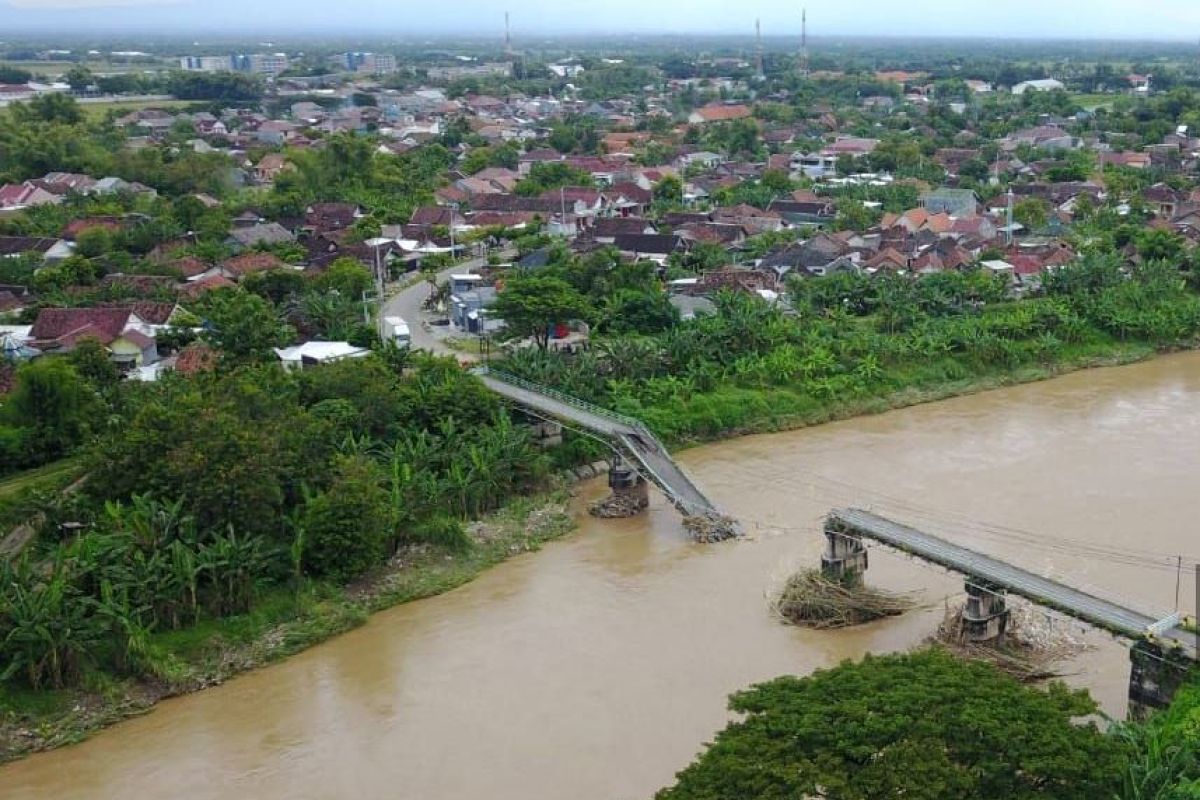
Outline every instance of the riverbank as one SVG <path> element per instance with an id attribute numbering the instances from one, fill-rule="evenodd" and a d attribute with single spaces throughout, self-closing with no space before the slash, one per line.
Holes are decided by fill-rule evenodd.
<path id="1" fill-rule="evenodd" d="M 1140 567 L 1086 558 L 1054 543 L 1085 540 L 1107 548 L 1129 547 L 1129 531 L 1138 531 L 1137 548 L 1162 553 L 1188 551 L 1188 457 L 1198 433 L 1200 356 L 1185 352 L 1118 369 L 1095 370 L 790 433 L 744 437 L 682 454 L 685 469 L 725 508 L 751 524 L 748 542 L 715 549 L 689 544 L 672 509 L 657 501 L 646 516 L 614 522 L 577 517 L 577 530 L 530 558 L 512 559 L 453 592 L 385 611 L 345 635 L 218 687 L 171 700 L 86 742 L 7 765 L 2 778 L 13 799 L 184 795 L 191 800 L 394 794 L 416 797 L 651 797 L 728 721 L 725 699 L 732 691 L 786 674 L 803 675 L 872 653 L 902 652 L 924 641 L 942 620 L 942 597 L 961 596 L 962 580 L 901 557 L 873 554 L 870 583 L 896 592 L 919 590 L 932 607 L 875 625 L 824 634 L 780 626 L 764 603 L 763 589 L 801 565 L 817 563 L 820 519 L 830 509 L 857 502 L 908 519 L 886 497 L 958 518 L 1042 534 L 1045 547 L 959 530 L 964 539 L 997 556 L 1053 574 L 1075 574 L 1090 585 L 1127 587 L 1135 603 L 1153 607 L 1173 597 L 1173 580 L 1149 581 Z M 1066 666 L 1069 686 L 1090 690 L 1112 717 L 1124 713 L 1129 654 L 1099 634 L 1095 652 Z M 549 752 L 572 754 L 531 772 L 527 767 Z M 597 480 L 579 489 L 588 501 L 604 492 Z M 1185 574 L 1182 593 L 1190 598 L 1193 587 Z"/>
<path id="2" fill-rule="evenodd" d="M 426 546 L 405 549 L 373 574 L 344 588 L 310 581 L 298 590 L 280 589 L 262 598 L 250 614 L 205 622 L 186 630 L 161 633 L 151 637 L 146 657 L 153 679 L 112 681 L 94 673 L 79 690 L 49 691 L 16 691 L 0 688 L 0 764 L 31 754 L 78 742 L 105 727 L 146 712 L 163 699 L 219 685 L 234 676 L 280 660 L 363 624 L 371 614 L 397 605 L 438 595 L 466 584 L 491 567 L 520 554 L 531 552 L 571 531 L 573 522 L 567 511 L 567 491 L 559 489 L 542 496 L 520 500 L 468 527 L 474 546 L 460 554 Z"/>
<path id="3" fill-rule="evenodd" d="M 998 389 L 1042 381 L 1085 370 L 1134 364 L 1162 355 L 1195 349 L 1177 346 L 1162 349 L 1140 342 L 1118 342 L 1093 345 L 1078 349 L 1053 362 L 1009 368 L 999 368 L 951 379 L 936 378 L 906 381 L 904 387 L 871 397 L 817 399 L 786 387 L 754 388 L 719 387 L 715 392 L 697 394 L 687 401 L 645 408 L 640 415 L 675 451 L 743 436 L 790 431 Z"/>
<path id="4" fill-rule="evenodd" d="M 470 581 L 490 567 L 566 534 L 574 525 L 565 507 L 565 492 L 560 490 L 544 497 L 520 501 L 470 528 L 476 546 L 464 553 L 452 554 L 427 548 L 408 549 L 371 577 L 345 588 L 311 582 L 298 591 L 283 588 L 261 599 L 252 613 L 153 636 L 147 659 L 155 679 L 135 681 L 93 680 L 80 691 L 0 693 L 0 763 L 82 740 L 103 727 L 145 712 L 162 699 L 218 685 L 233 676 L 282 659 L 360 625 L 375 611 L 446 592 Z M 1130 364 L 1153 357 L 1158 352 L 1148 345 L 1121 343 L 1092 348 L 1056 363 L 996 371 L 957 380 L 916 385 L 878 397 L 828 403 L 790 414 L 786 402 L 771 406 L 771 399 L 785 397 L 786 389 L 769 390 L 768 396 L 743 407 L 752 411 L 770 409 L 744 424 L 700 436 L 672 437 L 673 444 L 684 447 L 745 435 L 792 430 L 1050 378 L 1085 369 Z M 590 466 L 575 475 L 578 480 L 592 476 Z"/>

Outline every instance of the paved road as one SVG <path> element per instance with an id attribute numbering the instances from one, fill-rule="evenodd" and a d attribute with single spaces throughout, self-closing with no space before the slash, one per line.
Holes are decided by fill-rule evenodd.
<path id="1" fill-rule="evenodd" d="M 413 349 L 423 349 L 441 355 L 452 355 L 463 361 L 473 361 L 478 358 L 471 354 L 456 351 L 446 345 L 443 340 L 426 329 L 424 323 L 434 318 L 421 309 L 430 294 L 430 287 L 427 281 L 421 281 L 405 289 L 385 303 L 382 316 L 399 316 L 409 324 Z M 464 262 L 445 269 L 437 273 L 437 280 L 439 284 L 448 280 L 451 275 L 469 272 L 479 269 L 487 264 L 487 258 L 483 257 Z M 501 258 L 511 257 L 511 252 L 501 252 Z"/>
<path id="2" fill-rule="evenodd" d="M 833 511 L 830 520 L 864 536 L 965 575 L 1005 587 L 1008 591 L 1105 629 L 1135 639 L 1143 637 L 1148 627 L 1159 620 L 1146 614 L 1094 596 L 961 546 L 858 509 Z M 1160 637 L 1178 643 L 1191 657 L 1196 658 L 1195 635 L 1176 627 Z"/>

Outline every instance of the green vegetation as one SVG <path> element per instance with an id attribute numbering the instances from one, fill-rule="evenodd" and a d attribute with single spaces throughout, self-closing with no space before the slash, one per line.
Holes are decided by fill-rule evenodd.
<path id="1" fill-rule="evenodd" d="M 400 549 L 431 544 L 460 551 L 464 540 L 447 520 L 468 520 L 545 484 L 551 462 L 509 418 L 496 397 L 450 362 L 418 357 L 402 377 L 381 356 L 288 374 L 275 365 L 257 366 L 248 351 L 235 368 L 190 379 L 178 376 L 150 386 L 125 386 L 113 404 L 124 424 L 98 431 L 82 462 L 88 481 L 70 509 L 85 531 L 67 536 L 47 526 L 33 547 L 0 567 L 0 678 L 34 689 L 79 686 L 91 672 L 139 677 L 159 674 L 160 663 L 149 648 L 151 635 L 251 612 L 265 591 L 314 579 L 345 583 L 375 568 Z M 59 447 L 61 430 L 77 424 L 75 401 L 49 400 L 38 405 L 51 421 L 28 430 L 45 447 Z M 46 384 L 75 397 L 87 394 L 79 377 Z M 32 362 L 38 370 L 72 370 L 66 360 L 50 358 Z"/>
<path id="2" fill-rule="evenodd" d="M 155 632 L 146 637 L 144 658 L 154 670 L 146 679 L 113 677 L 101 672 L 87 672 L 80 686 L 61 690 L 33 690 L 19 682 L 0 683 L 0 764 L 30 752 L 79 741 L 99 728 L 143 711 L 163 696 L 191 691 L 220 682 L 236 673 L 279 660 L 363 623 L 373 611 L 439 594 L 469 582 L 485 570 L 517 554 L 531 552 L 572 530 L 561 493 L 512 500 L 504 509 L 485 517 L 466 549 L 424 546 L 406 551 L 402 562 L 378 571 L 370 580 L 345 588 L 329 582 L 306 579 L 295 585 L 265 589 L 248 612 L 220 618 L 204 618 L 192 626 Z"/>
<path id="3" fill-rule="evenodd" d="M 679 773 L 676 785 L 657 794 L 658 800 L 766 800 L 818 796 L 835 800 L 900 797 L 940 800 L 1007 800 L 1040 797 L 1087 800 L 1114 796 L 1130 753 L 1119 738 L 1106 735 L 1087 717 L 1096 713 L 1096 704 L 1083 692 L 1072 692 L 1057 682 L 1045 690 L 1029 689 L 989 665 L 964 661 L 936 648 L 905 655 L 871 657 L 803 678 L 783 677 L 732 696 L 729 708 L 745 717 L 729 725 L 692 766 Z M 1129 798 L 1167 795 L 1125 794 Z"/>
<path id="4" fill-rule="evenodd" d="M 80 103 L 80 107 L 89 122 L 102 122 L 109 116 L 110 112 L 122 115 L 149 108 L 166 110 L 175 112 L 188 109 L 195 105 L 193 101 L 174 100 L 134 101 L 116 99 L 109 101 Z"/>
<path id="5" fill-rule="evenodd" d="M 1123 776 L 1123 786 L 1119 796 L 1128 800 L 1193 800 L 1200 796 L 1200 685 L 1192 685 L 1181 690 L 1169 710 L 1153 715 L 1146 723 L 1126 723 L 1116 727 L 1115 735 L 1129 747 L 1133 754 Z"/>
<path id="6" fill-rule="evenodd" d="M 560 162 L 535 163 L 528 176 L 519 182 L 516 187 L 516 194 L 523 196 L 536 197 L 546 192 L 564 187 L 591 187 L 594 183 L 590 173 Z"/>
<path id="7" fill-rule="evenodd" d="M 795 317 L 743 294 L 717 297 L 717 313 L 673 326 L 662 333 L 641 332 L 601 339 L 590 351 L 570 358 L 529 350 L 513 353 L 505 370 L 646 421 L 659 433 L 676 442 L 709 439 L 732 433 L 809 424 L 1014 380 L 1025 380 L 1075 366 L 1129 360 L 1157 349 L 1189 345 L 1200 330 L 1200 302 L 1174 268 L 1150 262 L 1127 278 L 1112 258 L 1095 257 L 1051 273 L 1041 295 L 1021 300 L 1007 299 L 1002 281 L 986 272 L 943 273 L 925 278 L 842 276 L 801 280 L 792 285 Z M 577 285 L 587 284 L 588 261 L 560 264 L 560 274 Z"/>

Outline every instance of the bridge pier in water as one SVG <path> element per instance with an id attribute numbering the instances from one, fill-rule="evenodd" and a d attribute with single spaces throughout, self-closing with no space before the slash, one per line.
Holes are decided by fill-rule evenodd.
<path id="1" fill-rule="evenodd" d="M 611 463 L 608 475 L 608 483 L 611 493 L 607 498 L 594 504 L 590 510 L 591 515 L 603 518 L 628 518 L 645 512 L 649 506 L 649 485 L 643 476 L 625 459 L 616 454 Z"/>
<path id="2" fill-rule="evenodd" d="M 860 586 L 863 582 L 863 574 L 868 567 L 868 553 L 861 536 L 841 531 L 827 524 L 825 528 L 826 545 L 821 560 L 821 571 L 826 578 L 849 586 Z"/>
<path id="3" fill-rule="evenodd" d="M 967 596 L 967 600 L 961 613 L 963 635 L 970 642 L 983 642 L 1002 641 L 1007 630 L 1010 614 L 1007 604 L 1007 593 L 1000 587 L 992 586 L 976 579 L 968 577 L 964 585 Z"/>

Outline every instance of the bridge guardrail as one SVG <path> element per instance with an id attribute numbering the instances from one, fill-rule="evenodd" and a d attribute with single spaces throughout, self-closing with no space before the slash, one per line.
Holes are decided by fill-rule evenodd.
<path id="1" fill-rule="evenodd" d="M 690 515 L 716 512 L 710 505 L 699 506 L 685 499 L 681 493 L 653 468 L 640 453 L 639 449 L 625 439 L 628 434 L 636 434 L 664 459 L 671 460 L 669 453 L 649 428 L 639 420 L 595 405 L 550 388 L 486 366 L 481 366 L 472 370 L 473 374 L 483 377 L 489 377 L 527 391 L 550 398 L 565 405 L 613 422 L 628 429 L 626 433 L 618 432 L 614 437 L 616 444 L 638 463 L 654 484 L 660 488 L 680 510 Z M 694 485 L 692 479 L 675 463 L 675 468 L 683 479 Z"/>
<path id="2" fill-rule="evenodd" d="M 638 420 L 565 394 L 549 387 L 526 380 L 502 371 L 484 366 L 472 370 L 473 374 L 494 378 L 522 389 L 546 396 L 570 406 L 623 425 L 643 434 L 650 433 L 644 424 Z"/>

